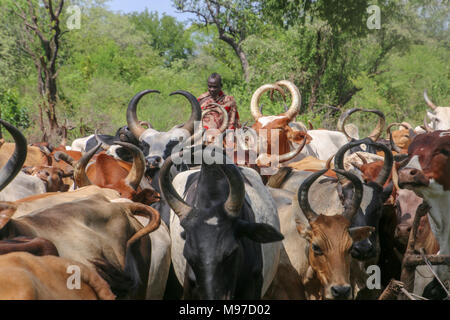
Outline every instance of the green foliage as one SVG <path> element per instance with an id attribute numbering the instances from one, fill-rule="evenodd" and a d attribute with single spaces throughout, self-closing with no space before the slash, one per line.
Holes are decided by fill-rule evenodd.
<path id="1" fill-rule="evenodd" d="M 157 12 L 149 12 L 147 9 L 142 12 L 135 12 L 130 15 L 130 19 L 136 28 L 137 29 L 145 33 L 146 43 L 158 53 L 163 58 L 166 65 L 169 65 L 179 59 L 185 59 L 192 54 L 193 48 L 193 43 L 190 38 L 190 34 L 185 28 L 183 24 L 179 22 L 173 17 L 164 15 L 160 18 Z"/>
<path id="2" fill-rule="evenodd" d="M 10 89 L 4 91 L 0 91 L 0 101 L 1 111 L 0 109 L 1 118 L 17 127 L 24 129 L 28 128 L 30 125 L 30 120 L 27 108 L 19 105 L 18 100 L 18 95 Z"/>
<path id="3" fill-rule="evenodd" d="M 311 121 L 315 127 L 335 129 L 340 110 L 356 107 L 381 110 L 386 114 L 387 122 L 408 121 L 414 126 L 421 125 L 426 107 L 422 95 L 424 89 L 428 89 L 429 95 L 437 105 L 448 106 L 450 69 L 448 64 L 449 58 L 448 8 L 439 0 L 415 1 L 384 0 L 372 1 L 357 0 L 347 1 L 278 0 L 254 1 L 220 0 L 224 7 L 219 15 L 229 23 L 223 27 L 226 34 L 233 35 L 246 54 L 249 64 L 249 82 L 244 81 L 241 63 L 232 47 L 220 39 L 218 27 L 211 23 L 204 27 L 201 18 L 187 27 L 172 17 L 148 11 L 126 14 L 110 12 L 106 7 L 107 1 L 92 0 L 74 1 L 66 3 L 82 5 L 81 29 L 68 31 L 62 38 L 58 61 L 58 85 L 59 89 L 58 118 L 61 124 L 66 117 L 75 128 L 69 134 L 69 140 L 95 132 L 95 128 L 106 134 L 113 134 L 118 127 L 126 124 L 126 108 L 131 98 L 139 91 L 147 89 L 158 89 L 162 94 L 149 94 L 142 99 L 138 108 L 138 119 L 150 121 L 156 129 L 166 130 L 187 120 L 190 113 L 189 103 L 182 96 L 168 96 L 172 91 L 185 90 L 198 96 L 207 90 L 206 80 L 213 71 L 222 74 L 224 92 L 235 97 L 242 122 L 254 123 L 249 110 L 252 93 L 261 85 L 283 79 L 291 80 L 299 87 L 302 97 L 302 112 L 297 119 L 304 122 Z M 0 13 L 0 103 L 3 118 L 22 127 L 30 142 L 40 137 L 38 105 L 41 101 L 36 88 L 37 77 L 33 63 L 20 48 L 20 39 L 17 30 L 21 26 L 19 17 L 4 10 Z M 263 113 L 267 115 L 283 112 L 283 106 L 290 104 L 289 96 L 285 103 L 277 93 L 271 102 L 266 94 L 262 99 Z M 367 8 L 372 3 L 381 7 L 382 27 L 379 31 L 366 28 Z M 370 132 L 376 119 L 373 115 L 355 114 L 350 121 L 359 125 L 361 136 Z M 207 14 L 204 0 L 174 1 L 184 5 L 184 9 L 200 7 L 202 13 Z M 12 5 L 12 0 L 0 0 L 0 7 L 5 4 Z"/>

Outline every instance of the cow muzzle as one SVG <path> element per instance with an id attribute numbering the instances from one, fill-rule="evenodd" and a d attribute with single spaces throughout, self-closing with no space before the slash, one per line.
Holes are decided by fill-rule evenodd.
<path id="1" fill-rule="evenodd" d="M 399 182 L 399 187 L 409 189 L 407 188 L 415 187 L 426 186 L 425 187 L 429 185 L 429 179 L 424 175 L 423 171 L 420 170 L 416 168 L 403 168 L 398 172 Z"/>
<path id="2" fill-rule="evenodd" d="M 149 156 L 145 158 L 147 165 L 150 169 L 160 168 L 162 166 L 163 160 L 162 162 L 162 157 L 158 156 Z"/>
<path id="3" fill-rule="evenodd" d="M 375 257 L 376 255 L 376 250 L 373 244 L 372 243 L 369 239 L 364 239 L 366 240 L 359 241 L 354 243 L 351 250 L 351 256 L 356 259 L 362 261 L 364 261 Z"/>
<path id="4" fill-rule="evenodd" d="M 412 226 L 408 224 L 400 224 L 398 225 L 397 225 L 395 230 L 394 233 L 394 241 L 402 247 L 406 248 L 406 244 L 407 244 Z"/>
<path id="5" fill-rule="evenodd" d="M 352 295 L 352 289 L 350 285 L 346 284 L 344 285 L 332 285 L 326 290 L 325 299 L 330 300 L 349 300 L 353 298 Z"/>

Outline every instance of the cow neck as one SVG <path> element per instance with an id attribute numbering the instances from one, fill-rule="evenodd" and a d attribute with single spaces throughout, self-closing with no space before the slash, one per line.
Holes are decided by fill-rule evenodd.
<path id="1" fill-rule="evenodd" d="M 438 183 L 434 179 L 430 179 L 430 183 L 428 187 L 419 189 L 427 202 L 431 206 L 430 213 L 430 225 L 433 233 L 436 237 L 440 245 L 440 254 L 450 254 L 450 221 L 449 217 L 450 209 L 450 190 L 445 191 L 442 185 Z"/>
<path id="2" fill-rule="evenodd" d="M 429 220 L 431 229 L 440 246 L 439 255 L 450 255 L 450 249 L 450 190 L 445 191 L 443 187 L 433 179 L 430 179 L 430 183 L 428 187 L 424 188 L 419 188 L 424 198 L 431 207 L 429 214 L 430 218 Z M 450 276 L 449 267 L 444 265 L 442 266 L 435 266 L 433 267 L 441 280 L 446 281 Z"/>

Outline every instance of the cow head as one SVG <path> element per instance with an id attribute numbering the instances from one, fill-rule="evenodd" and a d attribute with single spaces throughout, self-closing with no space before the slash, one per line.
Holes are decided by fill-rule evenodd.
<path id="1" fill-rule="evenodd" d="M 130 102 L 127 111 L 127 121 L 129 129 L 137 139 L 141 142 L 144 153 L 145 159 L 149 167 L 154 171 L 158 170 L 162 166 L 163 162 L 171 153 L 173 148 L 182 140 L 187 140 L 194 132 L 194 122 L 201 121 L 202 112 L 199 103 L 195 97 L 188 92 L 180 90 L 171 93 L 170 95 L 181 95 L 187 98 L 191 105 L 192 111 L 189 120 L 183 125 L 176 126 L 166 132 L 161 132 L 151 128 L 145 129 L 138 120 L 137 115 L 137 105 L 139 101 L 144 95 L 154 92 L 159 93 L 157 90 L 145 90 L 135 95 Z"/>
<path id="2" fill-rule="evenodd" d="M 301 100 L 301 96 L 297 87 L 289 81 L 284 80 L 273 84 L 267 84 L 262 86 L 256 90 L 252 97 L 251 104 L 251 113 L 255 120 L 255 124 L 251 127 L 260 138 L 258 153 L 264 151 L 257 160 L 258 166 L 266 166 L 270 163 L 273 155 L 277 156 L 279 163 L 288 161 L 296 156 L 302 150 L 304 143 L 309 143 L 312 139 L 306 132 L 293 129 L 289 124 L 293 121 L 300 111 Z M 292 98 L 291 106 L 283 113 L 276 116 L 263 116 L 258 106 L 260 98 L 265 92 L 277 90 L 284 95 L 284 92 L 281 86 L 285 87 L 290 91 Z M 291 148 L 292 142 L 299 146 L 295 148 Z"/>
<path id="3" fill-rule="evenodd" d="M 248 218 L 250 207 L 245 204 L 245 188 L 243 176 L 234 164 L 215 164 L 213 159 L 206 159 L 202 165 L 199 178 L 194 191 L 187 196 L 190 204 L 181 198 L 172 185 L 169 178 L 169 171 L 172 164 L 172 158 L 168 157 L 161 170 L 160 187 L 163 196 L 180 220 L 180 224 L 184 229 L 184 236 L 185 242 L 183 254 L 188 263 L 185 283 L 185 298 L 206 299 L 233 299 L 236 291 L 240 284 L 237 280 L 242 273 L 252 269 L 253 260 L 244 253 L 245 248 L 254 246 L 254 242 L 263 243 L 279 241 L 284 238 L 278 231 L 268 224 L 249 222 Z M 205 163 L 214 163 L 209 165 Z"/>
<path id="4" fill-rule="evenodd" d="M 315 274 L 321 283 L 323 290 L 323 297 L 326 299 L 350 299 L 353 297 L 350 277 L 351 251 L 354 243 L 366 239 L 375 228 L 369 226 L 350 228 L 351 221 L 359 209 L 363 193 L 363 189 L 361 181 L 354 175 L 348 172 L 341 170 L 334 170 L 338 173 L 345 177 L 352 183 L 355 190 L 350 198 L 345 199 L 347 204 L 343 213 L 330 216 L 318 214 L 311 208 L 308 198 L 309 189 L 314 182 L 329 169 L 324 169 L 313 174 L 308 177 L 299 188 L 297 196 L 298 203 L 308 221 L 306 226 L 300 218 L 296 220 L 298 232 L 308 241 L 309 247 L 307 252 L 309 264 Z"/>
<path id="5" fill-rule="evenodd" d="M 424 121 L 424 125 L 427 131 L 431 132 L 435 130 L 448 130 L 450 127 L 450 107 L 443 107 L 437 106 L 429 99 L 427 95 L 427 91 L 425 89 L 424 94 L 424 98 L 427 104 L 431 109 L 431 111 L 427 111 Z M 432 122 L 428 124 L 427 118 Z"/>
<path id="6" fill-rule="evenodd" d="M 371 142 L 370 139 L 362 139 L 362 140 L 351 142 L 339 149 L 335 156 L 335 168 L 344 170 L 344 156 L 347 151 L 363 143 L 366 143 L 375 149 L 379 149 L 384 152 L 384 162 L 378 174 L 374 180 L 364 183 L 364 196 L 360 207 L 352 222 L 352 226 L 373 226 L 377 232 L 373 232 L 369 238 L 355 243 L 352 249 L 352 256 L 357 259 L 367 261 L 368 259 L 375 258 L 379 253 L 378 227 L 382 212 L 383 205 L 392 192 L 393 184 L 391 183 L 384 187 L 390 175 L 393 164 L 393 156 L 388 147 L 382 144 Z M 338 188 L 344 207 L 346 206 L 345 199 L 349 199 L 349 193 L 353 192 L 347 179 L 339 179 L 340 188 Z"/>
<path id="7" fill-rule="evenodd" d="M 64 192 L 69 190 L 70 185 L 65 183 L 63 179 L 69 177 L 73 177 L 73 170 L 66 173 L 61 169 L 51 166 L 40 166 L 38 167 L 27 167 L 23 168 L 23 172 L 30 175 L 37 177 L 43 181 L 47 192 L 57 192 L 59 191 Z"/>
<path id="8" fill-rule="evenodd" d="M 417 135 L 411 144 L 408 149 L 409 161 L 399 172 L 399 187 L 411 189 L 419 192 L 433 181 L 437 182 L 442 187 L 444 191 L 450 190 L 450 131 L 436 131 L 429 133 Z"/>
<path id="9" fill-rule="evenodd" d="M 412 228 L 417 209 L 423 201 L 423 199 L 419 197 L 412 191 L 406 189 L 402 189 L 397 191 L 396 205 L 397 223 L 394 234 L 394 239 L 395 245 L 399 251 L 399 252 L 404 253 L 408 242 L 410 232 Z M 429 229 L 428 219 L 425 214 L 420 221 L 417 233 L 417 238 L 420 239 L 424 237 L 421 235 Z"/>

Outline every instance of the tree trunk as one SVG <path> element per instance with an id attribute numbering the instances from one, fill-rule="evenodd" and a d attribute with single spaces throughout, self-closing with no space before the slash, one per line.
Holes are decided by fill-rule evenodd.
<path id="1" fill-rule="evenodd" d="M 241 47 L 240 44 L 236 43 L 233 39 L 222 34 L 218 36 L 220 37 L 219 38 L 231 46 L 240 60 L 241 66 L 243 71 L 244 79 L 248 84 L 249 81 L 249 65 L 248 60 L 245 53 Z"/>

